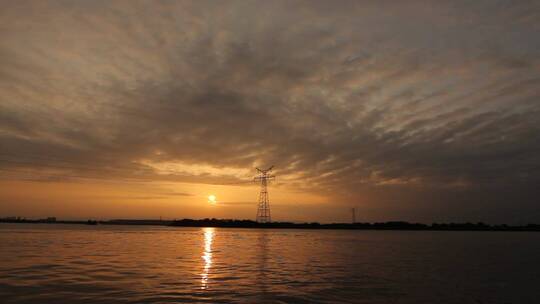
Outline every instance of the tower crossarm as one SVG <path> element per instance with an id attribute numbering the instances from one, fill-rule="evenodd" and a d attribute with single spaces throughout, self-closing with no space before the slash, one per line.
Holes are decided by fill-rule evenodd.
<path id="1" fill-rule="evenodd" d="M 273 169 L 274 166 L 273 165 L 268 168 L 266 169 L 261 169 L 257 167 L 256 166 L 256 170 L 263 174 L 265 174 Z"/>
<path id="2" fill-rule="evenodd" d="M 254 177 L 254 181 L 260 181 L 264 179 L 265 180 L 275 180 L 275 176 L 273 175 L 268 175 L 264 176 L 260 176 Z"/>

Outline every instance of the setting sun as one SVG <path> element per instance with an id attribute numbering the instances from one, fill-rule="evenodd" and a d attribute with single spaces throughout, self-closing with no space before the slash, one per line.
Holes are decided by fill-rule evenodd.
<path id="1" fill-rule="evenodd" d="M 212 204 L 216 204 L 216 196 L 214 195 L 209 195 L 208 198 L 208 202 Z"/>

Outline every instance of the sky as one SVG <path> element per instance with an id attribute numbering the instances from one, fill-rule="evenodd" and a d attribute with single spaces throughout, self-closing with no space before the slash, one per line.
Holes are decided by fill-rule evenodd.
<path id="1" fill-rule="evenodd" d="M 0 8 L 0 216 L 87 218 L 255 218 L 259 187 L 253 180 L 257 167 L 275 166 L 269 192 L 273 220 L 334 222 L 351 220 L 351 208 L 355 208 L 357 221 L 377 221 L 525 223 L 540 221 L 540 2 L 534 1 L 137 1 L 2 1 Z M 209 202 L 208 195 L 216 196 L 216 203 Z"/>

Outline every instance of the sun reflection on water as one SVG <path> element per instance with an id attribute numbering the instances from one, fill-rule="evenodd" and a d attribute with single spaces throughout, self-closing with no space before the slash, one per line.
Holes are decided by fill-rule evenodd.
<path id="1" fill-rule="evenodd" d="M 204 261 L 204 266 L 203 271 L 201 274 L 201 289 L 208 289 L 208 283 L 209 273 L 212 263 L 212 244 L 214 236 L 214 228 L 204 228 L 204 249 L 202 257 Z"/>

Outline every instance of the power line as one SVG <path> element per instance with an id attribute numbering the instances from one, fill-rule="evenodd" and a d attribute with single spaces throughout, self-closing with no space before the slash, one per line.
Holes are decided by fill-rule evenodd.
<path id="1" fill-rule="evenodd" d="M 170 178 L 179 177 L 177 171 L 169 170 L 160 170 L 161 176 L 148 177 L 134 176 L 123 177 L 119 176 L 113 177 L 98 177 L 81 174 L 77 174 L 72 172 L 45 172 L 42 170 L 52 169 L 93 172 L 96 173 L 109 174 L 113 173 L 126 175 L 126 171 L 137 169 L 126 168 L 126 169 L 107 167 L 109 168 L 100 169 L 88 167 L 63 161 L 57 164 L 33 162 L 30 160 L 17 160 L 0 158 L 0 163 L 6 163 L 16 165 L 23 165 L 32 166 L 33 168 L 23 167 L 25 168 L 16 167 L 0 168 L 0 172 L 10 172 L 36 175 L 38 173 L 40 177 L 61 178 L 71 178 L 97 180 L 111 180 L 129 182 L 151 182 L 157 179 L 169 177 Z M 241 181 L 223 182 L 205 182 L 205 184 L 226 185 L 240 185 L 252 183 L 251 181 L 239 180 Z M 43 160 L 57 161 L 57 159 L 39 157 L 35 157 L 36 159 Z M 19 178 L 22 180 L 27 180 L 34 181 L 37 179 L 35 178 Z M 156 174 L 155 172 L 150 170 L 146 172 Z M 17 177 L 12 175 L 11 177 L 15 178 Z M 168 175 L 163 175 L 164 172 Z M 6 176 L 0 176 L 1 178 Z"/>

